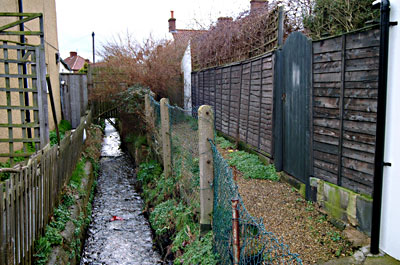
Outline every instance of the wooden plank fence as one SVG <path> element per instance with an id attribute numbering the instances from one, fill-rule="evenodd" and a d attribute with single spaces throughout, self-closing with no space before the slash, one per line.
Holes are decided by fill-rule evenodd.
<path id="1" fill-rule="evenodd" d="M 50 148 L 44 148 L 31 158 L 27 166 L 22 167 L 19 172 L 11 173 L 9 179 L 0 184 L 0 264 L 33 264 L 32 260 L 34 241 L 42 235 L 45 227 L 53 213 L 53 210 L 58 204 L 63 186 L 68 182 L 78 160 L 83 146 L 83 137 L 84 129 L 91 124 L 91 113 L 89 113 L 74 132 L 67 134 L 60 144 L 60 146 L 56 145 Z"/>
<path id="2" fill-rule="evenodd" d="M 203 104 L 207 104 L 213 107 L 215 115 L 215 125 L 216 129 L 233 138 L 253 146 L 256 150 L 271 158 L 273 157 L 273 144 L 272 120 L 273 98 L 273 83 L 274 69 L 273 67 L 274 53 L 267 53 L 262 56 L 254 59 L 223 67 L 213 68 L 192 73 L 192 105 L 195 109 Z"/>
<path id="3" fill-rule="evenodd" d="M 72 124 L 72 128 L 76 128 L 80 123 L 81 117 L 84 116 L 88 106 L 88 95 L 87 78 L 86 74 L 79 74 L 63 73 L 59 75 L 61 84 L 60 88 L 63 119 L 67 120 Z"/>
<path id="4" fill-rule="evenodd" d="M 373 181 L 376 119 L 379 60 L 379 28 L 375 27 L 312 43 L 312 93 L 309 97 L 312 107 L 310 115 L 311 133 L 307 131 L 311 138 L 311 174 L 316 177 L 367 195 L 372 195 Z M 275 122 L 283 123 L 282 118 L 275 117 L 279 101 L 285 100 L 284 89 L 275 89 L 285 83 L 273 78 L 277 76 L 277 66 L 283 58 L 274 51 L 253 59 L 219 67 L 192 72 L 192 104 L 194 113 L 199 106 L 205 104 L 213 106 L 215 114 L 215 128 L 226 135 L 244 142 L 260 153 L 272 159 L 283 150 L 280 144 L 274 144 L 281 135 L 274 132 Z M 292 155 L 291 160 L 284 163 L 298 162 L 296 157 L 304 155 L 300 153 Z M 304 181 L 304 177 L 296 176 L 300 181 Z"/>
<path id="5" fill-rule="evenodd" d="M 313 175 L 319 178 L 355 191 L 371 195 L 373 186 L 375 139 L 376 130 L 377 108 L 380 32 L 378 28 L 372 30 L 359 32 L 319 41 L 313 43 L 313 136 L 314 140 L 313 147 Z"/>

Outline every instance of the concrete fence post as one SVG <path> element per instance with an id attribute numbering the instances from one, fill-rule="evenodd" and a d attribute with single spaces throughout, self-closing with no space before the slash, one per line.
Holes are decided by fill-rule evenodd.
<path id="1" fill-rule="evenodd" d="M 152 114 L 151 116 L 152 110 L 150 109 L 152 109 L 150 101 L 150 96 L 151 95 L 147 94 L 145 96 L 145 115 L 146 133 L 147 141 L 150 146 L 151 144 L 151 133 L 153 133 L 154 127 L 152 127 Z"/>
<path id="2" fill-rule="evenodd" d="M 167 98 L 162 98 L 160 101 L 161 126 L 161 127 L 163 151 L 163 155 L 164 173 L 166 178 L 171 177 L 172 175 L 171 151 L 171 145 L 170 124 L 170 119 L 169 115 L 168 106 L 169 102 Z"/>
<path id="3" fill-rule="evenodd" d="M 198 113 L 199 144 L 199 157 L 200 179 L 200 231 L 201 235 L 204 235 L 211 230 L 213 206 L 213 201 L 214 197 L 212 185 L 214 178 L 213 155 L 209 139 L 214 139 L 214 117 L 212 107 L 207 105 L 204 105 L 199 108 Z"/>

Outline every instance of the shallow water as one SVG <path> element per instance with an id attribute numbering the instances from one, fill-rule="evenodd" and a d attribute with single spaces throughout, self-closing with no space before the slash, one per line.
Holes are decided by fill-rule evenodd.
<path id="1" fill-rule="evenodd" d="M 135 180 L 134 166 L 127 155 L 120 148 L 120 140 L 118 132 L 107 122 L 106 125 L 106 134 L 103 141 L 102 156 L 100 160 L 100 173 L 93 203 L 92 221 L 88 229 L 88 233 L 84 248 L 82 255 L 81 264 L 161 264 L 161 259 L 159 254 L 153 249 L 152 235 L 147 221 L 142 214 L 143 201 L 134 188 Z M 111 221 L 113 217 L 118 217 L 123 219 Z"/>

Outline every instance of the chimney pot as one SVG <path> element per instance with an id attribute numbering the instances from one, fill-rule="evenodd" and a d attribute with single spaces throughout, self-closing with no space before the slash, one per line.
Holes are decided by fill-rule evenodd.
<path id="1" fill-rule="evenodd" d="M 174 11 L 171 11 L 171 18 L 168 20 L 169 24 L 169 31 L 170 33 L 175 32 L 176 32 L 176 20 L 173 16 Z"/>
<path id="2" fill-rule="evenodd" d="M 219 17 L 217 21 L 217 26 L 223 24 L 228 23 L 233 21 L 233 18 L 231 17 Z"/>
<path id="3" fill-rule="evenodd" d="M 262 9 L 267 9 L 268 7 L 268 1 L 266 0 L 251 0 L 250 3 L 251 7 L 250 5 L 250 13 L 252 13 L 256 11 L 258 11 Z"/>
<path id="4" fill-rule="evenodd" d="M 73 51 L 70 52 L 70 57 L 72 57 L 77 56 L 77 52 Z"/>

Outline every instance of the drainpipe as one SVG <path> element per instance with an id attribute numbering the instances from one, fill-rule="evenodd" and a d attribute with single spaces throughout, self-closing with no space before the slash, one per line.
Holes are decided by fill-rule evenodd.
<path id="1" fill-rule="evenodd" d="M 376 134 L 375 158 L 374 175 L 373 203 L 371 235 L 371 245 L 370 252 L 373 254 L 379 254 L 379 241 L 380 237 L 381 215 L 382 191 L 384 166 L 390 166 L 390 164 L 384 162 L 384 156 L 385 134 L 387 89 L 388 52 L 390 17 L 390 2 L 387 0 L 382 0 L 380 4 L 381 15 L 380 22 L 380 44 L 379 67 L 378 96 Z"/>
<path id="2" fill-rule="evenodd" d="M 24 102 L 25 106 L 29 106 L 29 94 L 28 92 L 24 92 Z M 18 0 L 18 11 L 19 13 L 23 13 L 23 0 Z M 25 120 L 28 124 L 29 123 L 31 122 L 30 115 L 30 111 L 26 109 L 25 116 Z M 27 76 L 27 66 L 25 62 L 23 65 L 23 74 Z M 30 128 L 27 128 L 27 136 L 28 138 L 32 138 L 32 133 Z M 24 88 L 28 88 L 28 81 L 25 77 L 23 80 Z M 20 37 L 20 41 L 23 45 L 25 42 L 25 35 L 21 35 Z M 24 23 L 22 23 L 18 26 L 20 31 L 24 31 Z M 22 52 L 22 58 L 25 54 L 25 52 L 23 49 Z M 20 17 L 21 20 L 24 17 Z"/>

